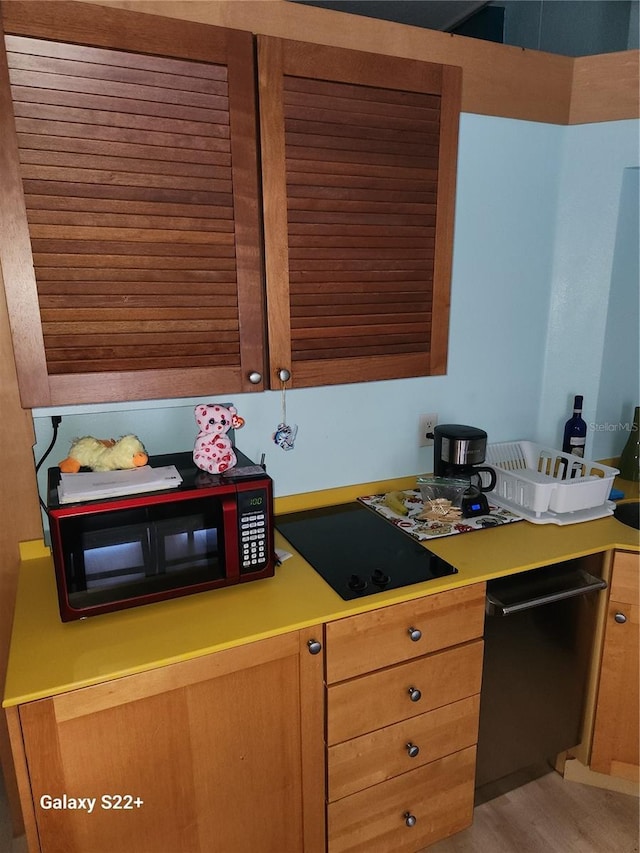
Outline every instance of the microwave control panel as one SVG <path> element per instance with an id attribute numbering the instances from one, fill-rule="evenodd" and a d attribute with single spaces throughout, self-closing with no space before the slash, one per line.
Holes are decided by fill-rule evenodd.
<path id="1" fill-rule="evenodd" d="M 241 572 L 254 571 L 264 566 L 268 562 L 267 539 L 267 493 L 264 488 L 238 493 L 239 510 L 240 556 Z"/>

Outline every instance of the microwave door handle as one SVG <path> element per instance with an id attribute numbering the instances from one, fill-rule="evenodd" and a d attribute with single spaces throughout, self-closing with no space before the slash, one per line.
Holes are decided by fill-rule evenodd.
<path id="1" fill-rule="evenodd" d="M 238 582 L 240 578 L 239 530 L 239 515 L 237 499 L 235 493 L 231 495 L 222 495 L 222 504 L 224 547 L 224 572 L 228 580 L 232 582 Z"/>

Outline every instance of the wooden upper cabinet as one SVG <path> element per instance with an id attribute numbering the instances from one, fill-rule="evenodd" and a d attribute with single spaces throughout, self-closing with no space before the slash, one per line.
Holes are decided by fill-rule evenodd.
<path id="1" fill-rule="evenodd" d="M 4 207 L 0 251 L 23 406 L 30 406 L 257 390 L 266 385 L 248 381 L 252 372 L 264 374 L 265 348 L 253 38 L 249 33 L 74 2 L 1 2 L 6 58 L 0 50 L 0 173 Z"/>
<path id="2" fill-rule="evenodd" d="M 461 68 L 258 36 L 258 58 L 267 294 L 271 382 L 277 384 L 277 369 L 289 368 L 293 387 L 438 374 L 446 372 L 457 143 L 461 87 Z"/>

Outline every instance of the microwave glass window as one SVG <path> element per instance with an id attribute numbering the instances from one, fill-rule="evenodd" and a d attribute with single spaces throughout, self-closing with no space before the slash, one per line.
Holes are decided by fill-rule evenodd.
<path id="1" fill-rule="evenodd" d="M 199 499 L 182 501 L 178 517 L 175 504 L 158 504 L 94 515 L 83 515 L 61 519 L 60 526 L 65 560 L 68 597 L 70 606 L 80 608 L 90 605 L 140 596 L 218 580 L 224 578 L 224 535 L 220 502 Z"/>
<path id="2" fill-rule="evenodd" d="M 174 519 L 157 523 L 157 538 L 159 549 L 159 563 L 165 570 L 176 571 L 195 566 L 205 566 L 219 563 L 218 542 L 218 530 L 214 527 L 208 527 L 205 519 L 201 514 Z"/>
<path id="3" fill-rule="evenodd" d="M 107 587 L 119 583 L 142 580 L 145 576 L 145 556 L 146 544 L 142 539 L 97 544 L 95 534 L 88 534 L 84 539 L 83 555 L 84 565 L 85 584 L 87 590 Z"/>

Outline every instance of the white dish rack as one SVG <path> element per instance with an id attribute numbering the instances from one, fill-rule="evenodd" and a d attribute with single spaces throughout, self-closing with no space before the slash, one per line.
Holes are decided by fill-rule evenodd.
<path id="1" fill-rule="evenodd" d="M 562 525 L 597 519 L 612 514 L 615 504 L 608 499 L 615 476 L 620 472 L 616 469 L 528 441 L 493 443 L 487 446 L 485 462 L 496 471 L 496 487 L 489 494 L 490 500 L 535 523 L 542 524 L 552 523 Z"/>

